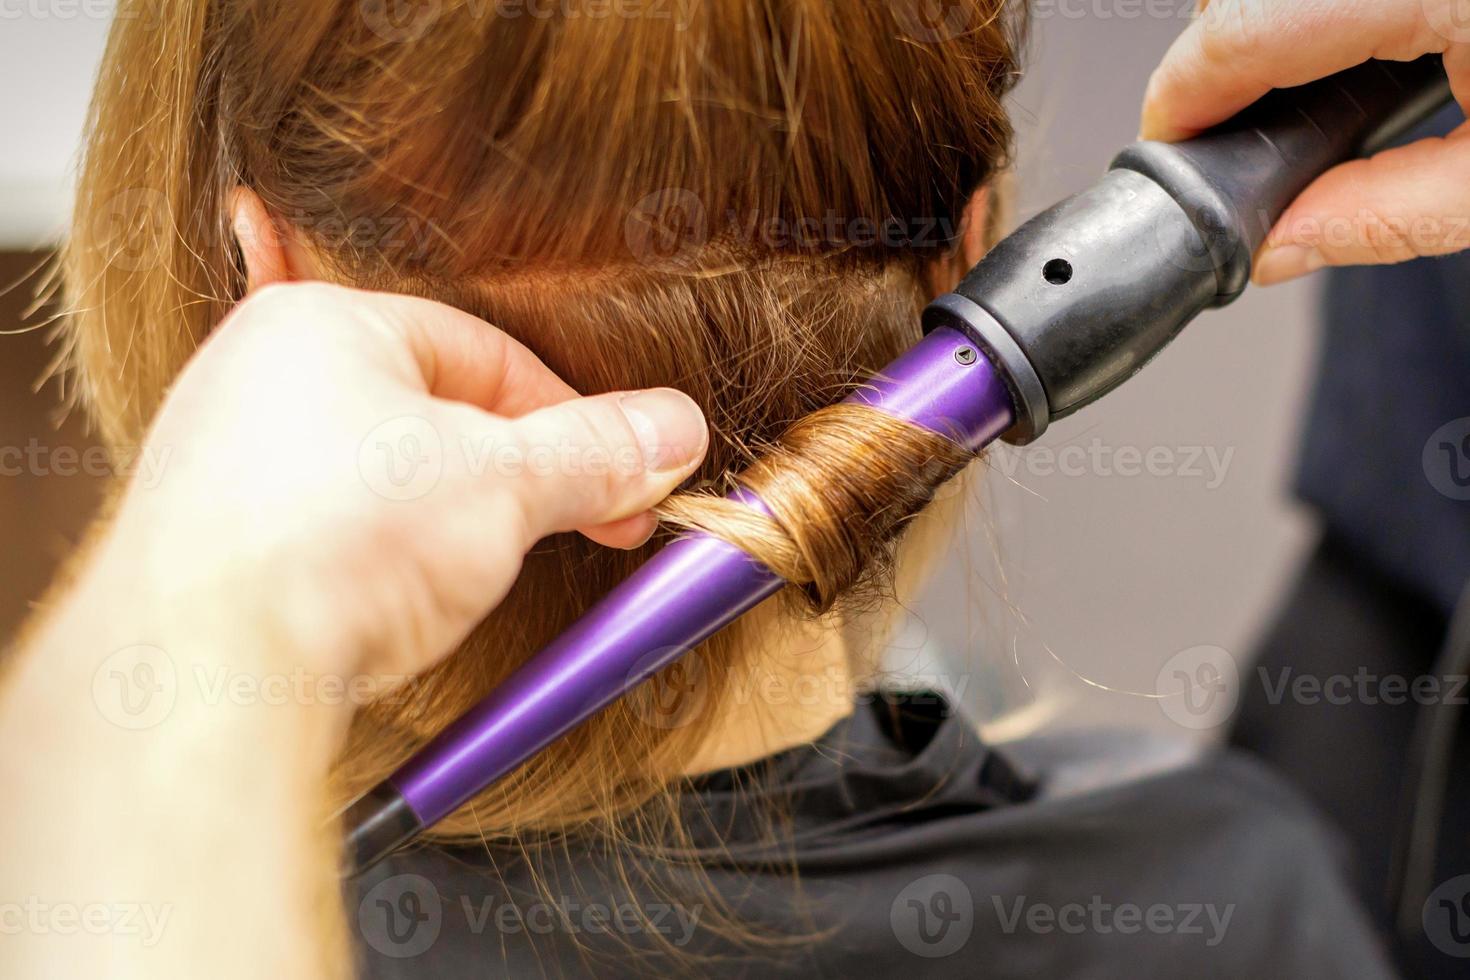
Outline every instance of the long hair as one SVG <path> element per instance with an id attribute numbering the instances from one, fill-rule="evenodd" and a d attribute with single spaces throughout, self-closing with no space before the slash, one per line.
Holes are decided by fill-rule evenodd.
<path id="1" fill-rule="evenodd" d="M 912 427 L 843 407 L 791 425 L 835 401 L 917 339 L 928 273 L 953 255 L 965 202 L 1003 167 L 1012 134 L 1001 102 L 1015 79 L 1021 12 L 1004 0 L 715 0 L 541 5 L 474 0 L 400 4 L 383 0 L 141 0 L 121 3 L 99 79 L 64 272 L 70 311 L 65 350 L 83 401 L 106 440 L 136 442 L 182 364 L 245 289 L 226 211 L 231 188 L 249 186 L 341 282 L 424 295 L 462 307 L 517 337 L 581 393 L 669 385 L 691 394 L 712 424 L 711 450 L 695 481 L 717 489 L 769 448 L 780 462 L 746 475 L 776 506 L 778 520 L 750 525 L 696 493 L 667 505 L 674 523 L 722 532 L 806 587 L 703 644 L 680 668 L 697 676 L 702 709 L 676 725 L 656 723 L 654 682 L 588 721 L 436 828 L 439 837 L 517 841 L 572 832 L 665 839 L 677 831 L 661 805 L 771 634 L 801 615 L 841 616 L 844 603 L 888 563 L 900 522 L 965 462 L 951 444 Z M 508 597 L 452 656 L 414 685 L 358 712 L 339 770 L 339 792 L 350 795 L 381 779 L 647 558 L 660 541 L 624 554 L 563 534 L 537 546 Z"/>

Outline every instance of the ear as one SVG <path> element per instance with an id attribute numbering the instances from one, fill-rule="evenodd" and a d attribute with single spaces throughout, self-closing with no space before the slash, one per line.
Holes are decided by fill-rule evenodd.
<path id="1" fill-rule="evenodd" d="M 983 258 L 991 246 L 992 220 L 991 208 L 992 200 L 991 187 L 987 185 L 977 190 L 971 197 L 963 210 L 959 256 L 964 266 L 959 273 L 961 277 Z"/>
<path id="2" fill-rule="evenodd" d="M 961 213 L 960 232 L 956 246 L 941 259 L 936 261 L 929 267 L 928 286 L 932 296 L 937 296 L 954 288 L 963 277 L 989 251 L 992 227 L 991 214 L 991 192 L 988 185 L 974 191 Z"/>
<path id="3" fill-rule="evenodd" d="M 230 196 L 229 209 L 232 230 L 243 255 L 247 278 L 247 291 L 252 291 L 273 283 L 317 278 L 309 253 L 298 240 L 295 230 L 274 218 L 254 191 L 244 187 L 236 187 Z"/>

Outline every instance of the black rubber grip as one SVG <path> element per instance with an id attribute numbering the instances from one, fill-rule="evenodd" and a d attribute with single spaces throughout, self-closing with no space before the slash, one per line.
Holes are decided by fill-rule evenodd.
<path id="1" fill-rule="evenodd" d="M 1124 149 L 1111 166 L 1143 173 L 1164 189 L 1190 214 L 1205 241 L 1220 280 L 1217 305 L 1222 305 L 1241 293 L 1249 280 L 1252 257 L 1288 206 L 1316 178 L 1340 163 L 1374 152 L 1391 142 L 1449 98 L 1449 84 L 1440 55 L 1431 55 L 1409 63 L 1373 61 L 1305 86 L 1274 91 L 1226 123 L 1191 140 L 1175 143 L 1141 142 Z"/>
<path id="2" fill-rule="evenodd" d="M 1440 57 L 1405 63 L 1372 62 L 1304 87 L 1273 92 L 1232 120 L 1196 138 L 1175 144 L 1140 142 L 1126 149 L 1097 184 L 1036 216 L 997 245 L 950 294 L 940 297 L 924 312 L 925 327 L 948 326 L 967 334 L 999 368 L 1010 386 L 1017 421 L 1007 440 L 1027 443 L 1051 424 L 1100 398 L 1136 373 L 1202 310 L 1232 302 L 1248 284 L 1254 253 L 1290 203 L 1316 178 L 1339 163 L 1382 147 L 1449 99 L 1449 87 Z"/>
<path id="3" fill-rule="evenodd" d="M 343 877 L 354 877 L 370 868 L 421 832 L 423 825 L 404 797 L 385 782 L 373 788 L 349 806 L 342 817 L 345 834 Z"/>

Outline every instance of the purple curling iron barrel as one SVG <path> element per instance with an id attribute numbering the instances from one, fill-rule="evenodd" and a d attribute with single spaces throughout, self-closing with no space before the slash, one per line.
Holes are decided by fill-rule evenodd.
<path id="1" fill-rule="evenodd" d="M 995 247 L 952 293 L 937 298 L 923 314 L 926 337 L 848 399 L 948 437 L 974 453 L 1000 436 L 1021 444 L 1038 438 L 1050 424 L 1101 397 L 1137 372 L 1201 311 L 1233 302 L 1248 282 L 1253 254 L 1291 201 L 1317 176 L 1347 159 L 1378 149 L 1444 103 L 1450 94 L 1439 58 L 1401 64 L 1373 62 L 1305 87 L 1272 93 L 1233 120 L 1180 144 L 1138 143 L 1123 151 L 1099 183 L 1036 217 Z M 587 718 L 772 594 L 783 584 L 778 576 L 732 545 L 704 534 L 688 533 L 674 540 L 400 769 L 347 808 L 348 872 L 369 868 Z M 737 495 L 743 504 L 761 506 L 750 494 Z"/>

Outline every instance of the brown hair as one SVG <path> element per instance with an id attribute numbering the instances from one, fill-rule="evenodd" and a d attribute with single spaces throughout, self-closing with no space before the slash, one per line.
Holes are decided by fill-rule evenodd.
<path id="1" fill-rule="evenodd" d="M 238 253 L 227 230 L 226 197 L 237 184 L 254 188 L 274 215 L 298 229 L 341 281 L 431 296 L 480 315 L 521 340 L 581 392 L 675 385 L 704 407 L 714 434 L 700 480 L 717 486 L 765 447 L 780 451 L 746 478 L 779 504 L 775 520 L 749 526 L 705 499 L 670 503 L 676 521 L 727 535 L 804 584 L 826 610 L 882 565 L 899 522 L 965 461 L 946 440 L 846 407 L 806 420 L 916 340 L 927 272 L 951 257 L 966 200 L 1003 165 L 1011 133 L 1000 101 L 1014 80 L 1017 19 L 1006 0 L 959 0 L 928 20 L 919 0 L 720 0 L 654 5 L 563 2 L 552 17 L 500 0 L 440 0 L 394 21 L 395 5 L 343 0 L 142 0 L 121 4 L 100 77 L 65 271 L 72 310 L 67 350 L 88 407 L 110 441 L 136 441 L 186 358 L 244 291 Z M 544 541 L 529 557 L 513 592 L 456 654 L 401 696 L 360 711 L 341 769 L 345 793 L 381 779 L 454 716 L 486 693 L 651 552 L 610 552 L 569 534 Z M 647 689 L 604 711 L 440 826 L 440 836 L 522 838 L 541 831 L 629 832 L 627 816 L 666 798 L 681 764 L 709 734 L 713 710 L 677 728 L 647 724 Z M 790 604 L 765 608 L 693 652 L 711 707 L 726 697 L 772 625 L 794 614 Z"/>

